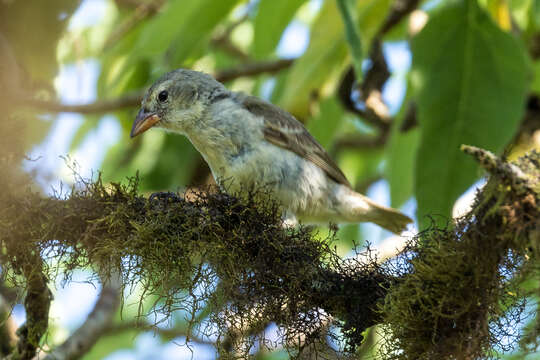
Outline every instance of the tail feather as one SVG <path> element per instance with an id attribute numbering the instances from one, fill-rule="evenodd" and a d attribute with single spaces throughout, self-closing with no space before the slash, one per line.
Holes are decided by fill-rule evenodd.
<path id="1" fill-rule="evenodd" d="M 408 224 L 413 222 L 413 220 L 399 211 L 392 208 L 383 206 L 376 203 L 364 195 L 354 192 L 352 198 L 353 201 L 345 203 L 350 207 L 349 214 L 353 216 L 349 218 L 349 221 L 356 222 L 362 222 L 367 221 L 372 222 L 394 233 L 399 234 L 405 230 Z M 343 211 L 342 213 L 347 213 L 347 211 Z"/>
<path id="2" fill-rule="evenodd" d="M 370 219 L 370 221 L 396 234 L 399 234 L 405 230 L 408 224 L 413 222 L 413 220 L 399 211 L 395 209 L 386 207 L 373 203 L 368 215 Z"/>

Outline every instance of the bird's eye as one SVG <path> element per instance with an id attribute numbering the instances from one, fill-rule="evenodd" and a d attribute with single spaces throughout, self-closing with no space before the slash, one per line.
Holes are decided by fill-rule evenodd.
<path id="1" fill-rule="evenodd" d="M 158 95 L 158 100 L 161 102 L 165 102 L 168 98 L 168 92 L 165 90 L 161 91 Z"/>

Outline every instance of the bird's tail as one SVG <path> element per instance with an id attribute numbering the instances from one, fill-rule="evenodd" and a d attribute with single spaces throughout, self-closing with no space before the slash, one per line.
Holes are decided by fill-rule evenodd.
<path id="1" fill-rule="evenodd" d="M 394 233 L 399 234 L 406 229 L 407 225 L 408 224 L 413 222 L 413 220 L 399 211 L 392 208 L 383 206 L 376 203 L 364 195 L 355 192 L 353 196 L 356 200 L 352 202 L 357 206 L 352 206 L 352 218 L 348 220 L 355 222 L 366 222 L 364 221 L 372 222 Z"/>

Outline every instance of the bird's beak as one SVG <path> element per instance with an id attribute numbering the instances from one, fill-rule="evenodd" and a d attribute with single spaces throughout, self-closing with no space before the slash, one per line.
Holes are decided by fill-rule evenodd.
<path id="1" fill-rule="evenodd" d="M 131 130 L 130 137 L 132 138 L 144 132 L 156 124 L 160 119 L 158 115 L 152 112 L 146 112 L 142 108 L 138 113 L 134 122 Z"/>

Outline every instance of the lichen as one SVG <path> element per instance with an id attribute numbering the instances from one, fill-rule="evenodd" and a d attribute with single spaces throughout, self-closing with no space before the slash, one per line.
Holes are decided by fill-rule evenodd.
<path id="1" fill-rule="evenodd" d="M 511 331 L 521 320 L 525 295 L 520 285 L 539 258 L 538 250 L 531 251 L 532 245 L 530 236 L 540 223 L 539 195 L 534 190 L 540 178 L 537 153 L 532 153 L 507 169 L 493 168 L 494 174 L 483 190 L 477 194 L 475 205 L 470 213 L 445 229 L 433 228 L 420 233 L 408 247 L 393 263 L 401 279 L 390 287 L 384 303 L 380 308 L 385 338 L 383 351 L 388 359 L 477 359 L 495 355 L 495 349 L 506 351 L 511 343 L 515 344 L 519 334 Z M 513 166 L 528 174 L 526 181 L 518 181 L 511 175 Z"/>
<path id="2" fill-rule="evenodd" d="M 483 358 L 507 346 L 509 325 L 519 322 L 525 294 L 519 284 L 537 273 L 535 266 L 540 255 L 538 182 L 540 170 L 538 153 L 531 153 L 516 165 L 501 167 L 496 159 L 492 177 L 477 197 L 472 212 L 444 229 L 434 227 L 419 234 L 397 258 L 382 265 L 378 264 L 370 252 L 346 261 L 339 257 L 332 246 L 336 232 L 322 236 L 307 226 L 284 230 L 279 207 L 263 189 L 254 189 L 241 196 L 229 195 L 215 188 L 199 190 L 188 197 L 180 194 L 149 199 L 139 194 L 137 177 L 129 179 L 123 184 L 104 184 L 99 177 L 94 182 L 81 179 L 68 193 L 50 197 L 34 192 L 24 181 L 14 181 L 8 170 L 0 175 L 0 236 L 2 275 L 13 284 L 27 285 L 29 264 L 41 264 L 43 274 L 50 282 L 61 268 L 67 280 L 75 269 L 91 268 L 103 278 L 112 273 L 121 273 L 126 288 L 140 287 L 144 298 L 155 299 L 155 310 L 166 315 L 181 310 L 188 319 L 190 331 L 215 335 L 219 352 L 229 357 L 246 358 L 255 345 L 262 347 L 286 346 L 296 358 L 305 350 L 316 351 L 332 336 L 336 337 L 343 353 L 353 355 L 362 342 L 364 330 L 375 324 L 382 324 L 383 356 L 390 359 Z M 278 343 L 270 343 L 261 335 L 270 323 L 277 323 L 281 334 Z M 201 326 L 200 317 L 207 317 L 212 325 Z M 515 179 L 515 166 L 526 176 Z"/>
<path id="3" fill-rule="evenodd" d="M 73 270 L 91 267 L 103 277 L 112 272 L 121 273 L 126 287 L 141 286 L 144 297 L 157 299 L 155 310 L 167 315 L 179 310 L 187 314 L 191 327 L 199 331 L 215 331 L 216 328 L 196 329 L 196 318 L 204 307 L 211 308 L 210 320 L 216 325 L 220 348 L 242 357 L 258 339 L 255 333 L 239 342 L 231 335 L 246 333 L 246 329 L 261 329 L 273 322 L 282 330 L 282 344 L 293 349 L 308 348 L 317 342 L 324 342 L 328 326 L 339 326 L 343 331 L 344 348 L 352 352 L 362 340 L 362 331 L 377 322 L 376 303 L 384 297 L 384 284 L 388 285 L 391 279 L 368 255 L 362 260 L 342 260 L 331 246 L 336 237 L 333 231 L 327 236 L 316 236 L 313 228 L 303 226 L 293 229 L 284 229 L 279 206 L 262 190 L 253 190 L 242 196 L 232 196 L 211 187 L 191 194 L 189 199 L 179 194 L 148 199 L 139 195 L 137 178 L 130 179 L 124 184 L 105 185 L 99 177 L 95 182 L 82 180 L 67 194 L 47 198 L 29 190 L 22 196 L 12 196 L 9 191 L 2 194 L 0 213 L 0 243 L 3 249 L 0 259 L 8 271 L 2 272 L 12 283 L 24 284 L 24 279 L 18 269 L 29 261 L 28 254 L 39 254 L 49 264 L 58 264 L 68 280 Z M 51 280 L 58 273 L 58 268 L 44 268 L 44 275 Z M 4 182 L 5 187 L 14 186 Z"/>

